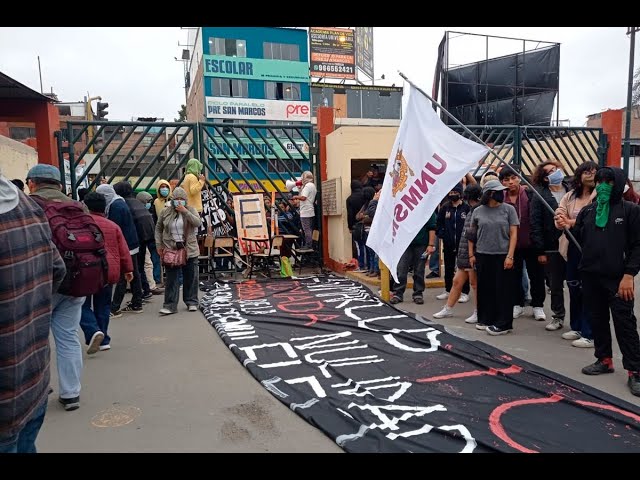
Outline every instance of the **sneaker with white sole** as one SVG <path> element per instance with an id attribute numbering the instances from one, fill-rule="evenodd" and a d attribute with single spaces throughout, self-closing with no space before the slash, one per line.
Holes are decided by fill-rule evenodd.
<path id="1" fill-rule="evenodd" d="M 190 312 L 194 312 L 198 311 L 198 307 L 194 305 L 189 305 L 188 307 L 188 311 Z"/>
<path id="2" fill-rule="evenodd" d="M 105 334 L 101 331 L 96 331 L 93 335 L 90 340 L 87 351 L 87 354 L 92 355 L 99 351 L 100 344 L 104 339 Z"/>
<path id="3" fill-rule="evenodd" d="M 163 308 L 158 312 L 162 315 L 168 315 L 178 313 L 172 311 L 167 308 Z"/>
<path id="4" fill-rule="evenodd" d="M 111 313 L 109 315 L 110 319 L 119 318 L 123 316 L 122 311 L 120 310 L 118 310 L 114 312 L 109 312 Z"/>
<path id="5" fill-rule="evenodd" d="M 489 326 L 484 324 L 478 323 L 476 323 L 475 326 L 476 329 L 479 330 L 486 330 L 488 327 Z"/>
<path id="6" fill-rule="evenodd" d="M 123 313 L 134 313 L 139 314 L 144 312 L 142 311 L 144 311 L 142 306 L 136 307 L 134 307 L 130 302 L 126 307 L 122 308 L 121 311 Z"/>
<path id="7" fill-rule="evenodd" d="M 572 346 L 580 348 L 594 348 L 594 340 L 585 338 L 586 337 L 582 337 L 572 342 Z"/>
<path id="8" fill-rule="evenodd" d="M 99 347 L 99 351 L 107 351 L 111 349 L 111 348 L 110 344 L 105 344 L 107 345 L 102 345 Z"/>
<path id="9" fill-rule="evenodd" d="M 453 316 L 453 312 L 451 308 L 446 305 L 445 305 L 442 310 L 441 310 L 433 315 L 433 317 L 437 319 L 441 319 L 447 317 L 451 317 Z"/>
<path id="10" fill-rule="evenodd" d="M 440 300 L 444 300 L 448 299 L 449 295 L 449 292 L 446 292 L 446 291 L 436 296 L 436 299 Z"/>
<path id="11" fill-rule="evenodd" d="M 494 325 L 493 325 L 486 327 L 487 334 L 494 336 L 504 335 L 509 333 L 513 330 L 512 329 L 508 329 L 506 328 L 502 329 Z"/>
<path id="12" fill-rule="evenodd" d="M 580 332 L 571 330 L 562 334 L 561 337 L 566 340 L 577 340 L 581 338 L 581 336 Z"/>
<path id="13" fill-rule="evenodd" d="M 561 329 L 563 326 L 563 320 L 561 319 L 556 318 L 552 318 L 552 321 L 545 326 L 546 331 L 555 331 Z"/>
<path id="14" fill-rule="evenodd" d="M 478 320 L 477 315 L 477 310 L 474 310 L 473 314 L 469 317 L 464 320 L 466 324 L 477 324 Z"/>
<path id="15" fill-rule="evenodd" d="M 459 298 L 458 303 L 467 303 L 469 300 L 469 295 L 467 294 L 462 293 Z"/>
<path id="16" fill-rule="evenodd" d="M 518 318 L 524 314 L 524 308 L 520 306 L 514 306 L 513 309 L 513 319 L 514 319 Z"/>
<path id="17" fill-rule="evenodd" d="M 542 307 L 533 307 L 533 313 L 534 319 L 538 321 L 542 321 L 546 320 L 546 315 Z"/>

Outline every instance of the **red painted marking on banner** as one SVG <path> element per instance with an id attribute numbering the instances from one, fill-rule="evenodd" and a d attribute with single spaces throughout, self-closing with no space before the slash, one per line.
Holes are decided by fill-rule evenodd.
<path id="1" fill-rule="evenodd" d="M 576 400 L 575 403 L 585 406 L 588 406 L 601 409 L 615 412 L 627 417 L 631 418 L 636 421 L 640 423 L 640 416 L 633 413 L 611 405 L 598 403 L 589 401 L 584 401 Z"/>
<path id="2" fill-rule="evenodd" d="M 450 351 L 451 350 L 453 349 L 453 346 L 450 344 L 445 344 L 443 348 Z"/>
<path id="3" fill-rule="evenodd" d="M 501 419 L 502 415 L 512 408 L 518 406 L 536 404 L 555 403 L 563 399 L 563 397 L 554 393 L 551 397 L 532 399 L 518 400 L 500 405 L 493 410 L 489 418 L 489 423 L 492 433 L 513 448 L 524 453 L 539 453 L 538 451 L 532 450 L 525 447 L 514 440 L 507 434 L 501 423 Z"/>
<path id="4" fill-rule="evenodd" d="M 311 320 L 303 325 L 306 326 L 313 326 L 316 322 L 320 321 L 327 322 L 340 317 L 338 315 L 322 314 L 315 314 L 312 313 L 308 314 L 293 314 L 293 316 L 305 317 Z"/>
<path id="5" fill-rule="evenodd" d="M 237 285 L 237 290 L 238 296 L 240 300 L 256 300 L 265 298 L 264 291 L 261 285 L 254 280 L 243 282 Z"/>
<path id="6" fill-rule="evenodd" d="M 477 370 L 457 373 L 444 375 L 435 377 L 431 377 L 416 379 L 416 383 L 423 383 L 444 381 L 454 379 L 487 375 L 494 376 L 500 373 L 505 374 L 514 374 L 519 373 L 524 369 L 516 365 L 512 365 L 512 366 L 502 369 L 491 368 L 487 370 Z"/>

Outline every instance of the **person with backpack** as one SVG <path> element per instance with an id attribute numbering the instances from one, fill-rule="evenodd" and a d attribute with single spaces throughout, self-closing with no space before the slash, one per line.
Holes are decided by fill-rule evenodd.
<path id="1" fill-rule="evenodd" d="M 36 453 L 35 442 L 46 414 L 50 376 L 50 355 L 49 334 L 54 296 L 66 273 L 64 263 L 52 240 L 46 216 L 40 207 L 0 173 L 0 284 L 3 300 L 0 304 L 0 414 L 0 453 Z"/>
<path id="2" fill-rule="evenodd" d="M 69 199 L 61 190 L 62 186 L 60 171 L 52 165 L 38 164 L 28 171 L 27 180 L 31 196 L 43 209 L 47 217 L 52 234 L 52 239 L 65 263 L 67 272 L 62 283 L 53 297 L 53 309 L 51 321 L 51 330 L 55 339 L 59 386 L 59 401 L 68 412 L 79 408 L 82 369 L 83 365 L 81 345 L 77 333 L 80 324 L 82 307 L 86 296 L 98 293 L 107 283 L 108 268 L 102 232 L 80 203 Z"/>
<path id="3" fill-rule="evenodd" d="M 131 282 L 133 278 L 133 262 L 127 244 L 120 227 L 105 217 L 106 200 L 102 194 L 91 192 L 84 197 L 84 202 L 96 223 L 103 232 L 107 254 L 107 261 L 109 266 L 108 283 L 100 292 L 92 296 L 88 296 L 82 308 L 82 313 L 80 325 L 85 336 L 85 340 L 88 347 L 87 354 L 91 355 L 99 351 L 110 350 L 110 338 L 108 334 L 108 330 L 111 308 L 111 302 L 113 285 L 118 283 L 122 271 L 124 274 L 125 280 Z"/>
<path id="4" fill-rule="evenodd" d="M 617 340 L 622 356 L 623 367 L 628 371 L 627 385 L 633 395 L 640 396 L 640 341 L 634 309 L 634 278 L 640 270 L 640 206 L 622 199 L 627 176 L 622 169 L 615 167 L 602 167 L 595 175 L 597 200 L 581 210 L 572 231 L 582 247 L 582 256 L 579 267 L 582 278 L 583 298 L 586 307 L 591 313 L 596 362 L 583 368 L 582 373 L 588 375 L 614 373 L 610 318 L 612 317 Z"/>
<path id="5" fill-rule="evenodd" d="M 127 282 L 124 277 L 124 272 L 121 272 L 120 280 L 116 286 L 112 301 L 110 318 L 117 318 L 121 317 L 123 313 L 143 313 L 142 305 L 143 295 L 141 276 L 138 266 L 137 256 L 139 252 L 140 246 L 137 232 L 131 211 L 122 197 L 116 194 L 114 187 L 108 184 L 102 184 L 96 190 L 96 192 L 104 195 L 107 205 L 105 211 L 107 218 L 117 224 L 121 229 L 129 248 L 133 263 L 133 280 L 130 282 L 132 294 L 132 298 L 125 308 L 120 308 L 126 292 Z"/>

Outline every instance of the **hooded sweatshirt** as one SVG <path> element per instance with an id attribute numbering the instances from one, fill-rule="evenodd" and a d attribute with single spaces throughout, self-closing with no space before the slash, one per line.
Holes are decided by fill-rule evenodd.
<path id="1" fill-rule="evenodd" d="M 169 201 L 172 194 L 172 190 L 171 185 L 168 181 L 164 179 L 159 179 L 156 185 L 156 194 L 157 198 L 153 201 L 157 219 L 159 217 L 162 211 L 165 207 L 169 205 Z M 169 188 L 169 193 L 166 197 L 162 197 L 160 193 L 160 189 L 163 185 Z"/>
<path id="2" fill-rule="evenodd" d="M 131 255 L 137 254 L 139 250 L 139 241 L 133 217 L 126 203 L 123 198 L 116 194 L 114 187 L 108 184 L 104 184 L 97 187 L 96 192 L 101 194 L 105 197 L 107 204 L 105 211 L 107 218 L 117 224 L 121 229 L 129 248 Z"/>
<path id="3" fill-rule="evenodd" d="M 198 177 L 202 171 L 203 165 L 196 159 L 192 157 L 187 164 L 185 178 L 180 186 L 186 191 L 188 197 L 187 199 L 188 205 L 194 207 L 198 212 L 202 212 L 203 208 L 201 196 L 201 192 L 204 186 L 205 182 L 204 180 L 200 180 Z"/>
<path id="4" fill-rule="evenodd" d="M 141 202 L 146 210 L 146 204 L 150 203 L 151 207 L 148 210 L 152 217 L 155 225 L 157 221 L 157 217 L 155 209 L 153 204 L 154 200 L 153 196 L 146 191 L 142 191 L 136 195 L 136 199 Z"/>
<path id="5" fill-rule="evenodd" d="M 614 174 L 614 184 L 611 194 L 608 221 L 604 228 L 597 227 L 595 222 L 597 203 L 595 202 L 583 208 L 578 216 L 575 226 L 572 231 L 582 247 L 582 256 L 579 266 L 581 272 L 600 275 L 618 280 L 625 274 L 636 275 L 640 269 L 640 206 L 622 199 L 623 191 L 627 176 L 622 169 L 615 167 L 604 167 L 611 169 Z"/>
<path id="6" fill-rule="evenodd" d="M 201 218 L 192 206 L 189 205 L 187 200 L 186 212 L 180 213 L 176 211 L 174 206 L 172 205 L 164 209 L 158 219 L 155 230 L 155 236 L 156 246 L 158 250 L 167 248 L 172 249 L 176 249 L 176 242 L 173 234 L 172 227 L 181 216 L 182 223 L 182 228 L 179 229 L 181 234 L 186 231 L 187 235 L 185 241 L 187 252 L 187 258 L 197 258 L 200 252 L 197 240 L 197 230 L 201 223 Z M 174 191 L 175 197 L 179 199 L 187 199 L 187 193 L 181 187 L 177 187 Z"/>
<path id="7" fill-rule="evenodd" d="M 138 238 L 141 245 L 145 245 L 154 241 L 155 235 L 155 224 L 150 212 L 146 209 L 142 203 L 134 198 L 134 193 L 132 185 L 127 181 L 121 181 L 114 185 L 115 192 L 121 196 L 125 201 L 132 215 Z"/>

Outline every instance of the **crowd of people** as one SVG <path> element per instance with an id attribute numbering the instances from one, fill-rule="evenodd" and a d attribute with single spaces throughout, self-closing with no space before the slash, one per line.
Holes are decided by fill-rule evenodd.
<path id="1" fill-rule="evenodd" d="M 622 364 L 629 373 L 628 386 L 634 395 L 640 396 L 640 344 L 634 312 L 634 278 L 640 269 L 640 198 L 622 170 L 614 167 L 601 167 L 589 160 L 577 167 L 571 180 L 566 179 L 561 162 L 550 160 L 538 164 L 531 176 L 531 185 L 510 165 L 497 171 L 490 169 L 477 181 L 469 174 L 454 186 L 402 255 L 398 265 L 398 282 L 390 281 L 391 305 L 403 302 L 409 272 L 413 274 L 413 302 L 422 305 L 427 263 L 431 271 L 427 278 L 439 276 L 439 259 L 434 260 L 442 246 L 445 290 L 435 297 L 447 303 L 432 316 L 437 319 L 455 316 L 455 304 L 468 302 L 473 289 L 474 313 L 463 321 L 494 336 L 513 332 L 514 320 L 525 315 L 530 305 L 533 319 L 544 322 L 547 332 L 561 331 L 562 338 L 579 348 L 594 348 L 596 362 L 583 368 L 582 373 L 589 375 L 613 372 L 612 343 L 609 321 L 611 316 L 623 359 Z M 361 181 L 355 179 L 351 185 L 352 193 L 346 202 L 349 228 L 352 234 L 354 257 L 358 261 L 359 271 L 371 276 L 379 276 L 378 258 L 366 245 L 367 235 L 376 211 L 378 196 L 372 187 L 363 187 Z M 569 328 L 565 330 L 565 283 L 569 296 Z M 546 295 L 550 296 L 550 319 L 544 307 Z"/>

